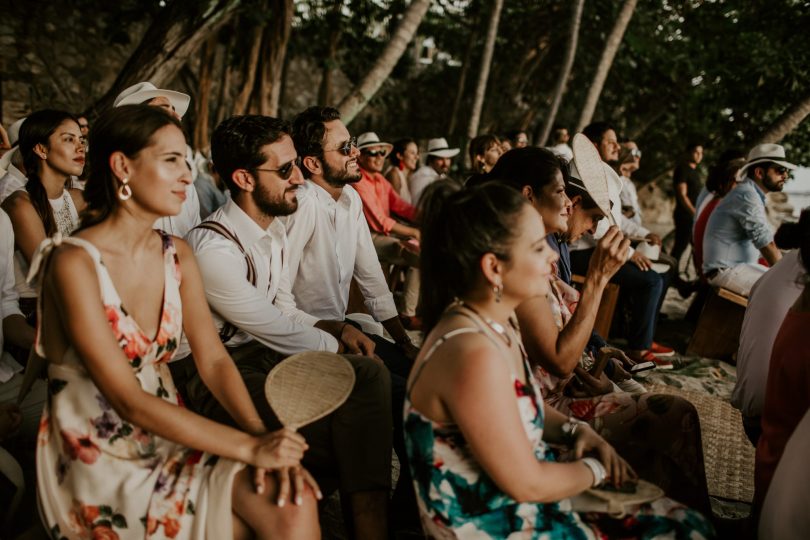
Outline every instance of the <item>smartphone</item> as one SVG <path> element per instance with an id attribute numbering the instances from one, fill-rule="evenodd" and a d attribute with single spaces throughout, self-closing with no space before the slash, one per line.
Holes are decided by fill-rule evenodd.
<path id="1" fill-rule="evenodd" d="M 636 373 L 652 369 L 656 367 L 655 363 L 651 361 L 644 362 L 638 363 L 631 367 L 630 370 L 631 373 Z"/>

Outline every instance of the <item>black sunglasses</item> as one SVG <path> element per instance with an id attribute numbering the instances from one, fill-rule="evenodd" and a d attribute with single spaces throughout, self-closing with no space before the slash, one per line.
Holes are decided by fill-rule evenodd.
<path id="1" fill-rule="evenodd" d="M 771 167 L 777 174 L 782 175 L 786 174 L 788 171 L 788 169 L 782 166 L 773 166 Z"/>
<path id="2" fill-rule="evenodd" d="M 302 157 L 299 156 L 293 160 L 281 166 L 280 168 L 276 169 L 256 168 L 255 171 L 272 172 L 276 172 L 283 180 L 287 180 L 291 177 L 293 170 L 294 166 L 300 168 L 302 164 Z"/>
<path id="3" fill-rule="evenodd" d="M 372 157 L 376 157 L 380 156 L 384 157 L 389 153 L 385 150 L 361 150 L 362 154 L 365 155 Z"/>
<path id="4" fill-rule="evenodd" d="M 352 149 L 353 147 L 357 147 L 357 137 L 351 137 L 350 139 L 344 142 L 341 146 L 334 148 L 328 149 L 324 149 L 323 152 L 335 151 L 339 151 L 345 156 L 351 155 Z"/>

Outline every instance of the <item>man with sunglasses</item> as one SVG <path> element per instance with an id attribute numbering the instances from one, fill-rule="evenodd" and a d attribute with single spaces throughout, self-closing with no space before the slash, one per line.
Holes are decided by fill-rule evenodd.
<path id="1" fill-rule="evenodd" d="M 375 344 L 355 327 L 343 321 L 316 317 L 298 308 L 291 293 L 288 264 L 290 259 L 285 227 L 278 217 L 294 213 L 298 207 L 298 189 L 304 182 L 288 122 L 265 116 L 247 115 L 228 118 L 215 129 L 211 139 L 212 159 L 216 170 L 229 189 L 233 198 L 185 236 L 196 257 L 206 294 L 220 337 L 236 365 L 268 431 L 282 427 L 263 391 L 268 372 L 290 355 L 309 350 L 354 353 L 345 356 L 355 370 L 355 384 L 346 402 L 333 413 L 301 429 L 309 447 L 302 461 L 328 494 L 336 479 L 348 508 L 355 538 L 379 538 L 385 536 L 385 503 L 391 484 L 392 421 L 390 377 L 384 365 L 372 356 Z M 189 407 L 214 420 L 232 423 L 226 402 L 221 405 L 201 381 L 184 339 L 170 368 L 176 384 Z"/>
<path id="2" fill-rule="evenodd" d="M 770 267 L 781 259 L 781 253 L 774 243 L 774 235 L 765 212 L 765 197 L 768 192 L 781 192 L 790 172 L 797 167 L 786 160 L 784 147 L 776 144 L 759 144 L 749 152 L 746 163 L 737 174 L 738 185 L 721 200 L 710 217 L 706 227 L 703 250 L 703 272 L 710 284 L 725 288 L 747 297 L 752 286 L 768 268 L 759 262 L 761 256 Z"/>
<path id="3" fill-rule="evenodd" d="M 404 288 L 404 295 L 400 317 L 403 325 L 407 328 L 415 330 L 420 328 L 421 324 L 416 315 L 419 291 L 418 257 L 420 232 L 417 228 L 402 222 L 414 223 L 416 218 L 416 208 L 402 199 L 382 174 L 385 158 L 393 145 L 381 141 L 374 132 L 365 132 L 358 137 L 357 145 L 361 155 L 357 156 L 361 178 L 354 186 L 363 203 L 363 211 L 371 231 L 372 240 L 380 262 L 384 265 L 407 266 Z"/>

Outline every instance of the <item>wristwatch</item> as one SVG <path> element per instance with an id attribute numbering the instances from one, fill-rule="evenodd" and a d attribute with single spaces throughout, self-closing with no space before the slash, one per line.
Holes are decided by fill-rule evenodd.
<path id="1" fill-rule="evenodd" d="M 576 419 L 572 417 L 569 417 L 568 420 L 561 425 L 561 430 L 564 436 L 569 442 L 573 442 L 575 438 L 577 430 L 581 424 L 582 425 L 587 424 L 584 422 Z"/>

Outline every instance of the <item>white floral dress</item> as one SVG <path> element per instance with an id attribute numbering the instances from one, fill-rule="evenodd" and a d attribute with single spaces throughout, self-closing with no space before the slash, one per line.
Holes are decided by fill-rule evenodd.
<path id="1" fill-rule="evenodd" d="M 172 539 L 230 538 L 232 534 L 231 497 L 233 477 L 244 465 L 173 443 L 122 420 L 96 387 L 75 350 L 68 348 L 60 364 L 48 363 L 49 395 L 41 420 L 37 449 L 38 498 L 42 517 L 52 539 Z M 156 338 L 150 339 L 125 310 L 97 249 L 91 243 L 75 238 L 61 239 L 60 235 L 43 242 L 32 264 L 32 272 L 45 267 L 43 260 L 60 241 L 83 247 L 93 258 L 108 321 L 143 390 L 178 406 L 183 406 L 167 365 L 176 349 L 182 330 L 182 314 L 179 287 L 181 279 L 179 264 L 171 237 L 160 231 L 163 241 L 165 282 L 161 320 Z M 42 346 L 38 341 L 37 350 L 42 355 Z"/>

